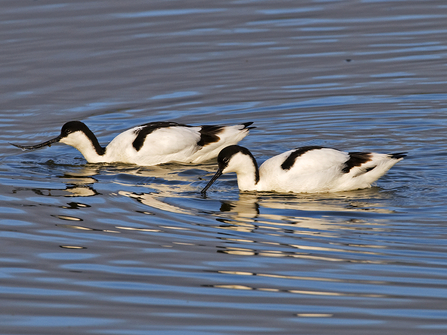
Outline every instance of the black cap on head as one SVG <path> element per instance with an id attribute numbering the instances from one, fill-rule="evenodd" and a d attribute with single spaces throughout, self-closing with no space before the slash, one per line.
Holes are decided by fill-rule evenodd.
<path id="1" fill-rule="evenodd" d="M 238 153 L 241 153 L 250 157 L 255 167 L 255 183 L 259 182 L 259 172 L 256 160 L 249 150 L 247 148 L 237 145 L 228 146 L 221 150 L 217 158 L 218 164 L 218 170 L 215 174 L 210 181 L 201 192 L 204 195 L 209 188 L 223 173 L 223 172 L 228 165 L 232 157 Z"/>
<path id="2" fill-rule="evenodd" d="M 61 137 L 65 137 L 69 135 L 71 133 L 78 131 L 82 131 L 87 134 L 89 133 L 87 132 L 91 132 L 89 129 L 83 122 L 79 121 L 69 121 L 62 126 L 61 131 Z"/>
<path id="3" fill-rule="evenodd" d="M 221 150 L 217 158 L 218 163 L 220 168 L 223 170 L 228 164 L 232 157 L 236 154 L 240 152 L 246 155 L 253 157 L 249 150 L 247 148 L 237 145 L 230 145 L 232 146 L 228 146 Z"/>

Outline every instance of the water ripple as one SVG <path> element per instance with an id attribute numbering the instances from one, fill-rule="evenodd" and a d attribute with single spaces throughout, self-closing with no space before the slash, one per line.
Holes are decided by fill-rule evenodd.
<path id="1" fill-rule="evenodd" d="M 0 14 L 2 30 L 0 166 L 0 234 L 3 250 L 0 260 L 1 323 L 3 333 L 59 334 L 68 331 L 87 334 L 144 334 L 162 331 L 171 334 L 292 334 L 298 329 L 304 333 L 443 334 L 447 328 L 445 306 L 447 278 L 446 244 L 446 104 L 444 60 L 446 53 L 444 4 L 437 0 L 425 3 L 381 0 L 352 3 L 321 1 L 302 3 L 239 1 L 226 4 L 198 3 L 105 3 L 94 1 L 54 5 L 5 3 Z M 252 121 L 256 127 L 241 144 L 250 148 L 260 163 L 271 156 L 302 145 L 324 145 L 350 151 L 408 152 L 408 156 L 370 189 L 332 194 L 239 193 L 235 175 L 222 176 L 205 198 L 199 192 L 216 170 L 215 162 L 194 166 L 170 164 L 158 167 L 141 167 L 116 164 L 88 164 L 76 149 L 61 145 L 24 153 L 8 143 L 36 143 L 56 135 L 63 123 L 73 118 L 85 121 L 104 145 L 126 128 L 152 121 L 170 120 L 190 124 L 230 124 Z"/>

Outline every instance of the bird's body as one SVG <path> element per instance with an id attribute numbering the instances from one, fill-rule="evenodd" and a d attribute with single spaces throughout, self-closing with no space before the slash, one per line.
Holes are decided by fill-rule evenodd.
<path id="1" fill-rule="evenodd" d="M 347 191 L 371 187 L 371 184 L 377 180 L 406 155 L 402 153 L 392 154 L 385 154 L 366 152 L 345 152 L 334 149 L 315 146 L 303 147 L 288 151 L 273 157 L 264 162 L 259 169 L 255 159 L 248 149 L 235 145 L 224 148 L 219 154 L 218 159 L 219 168 L 215 175 L 202 191 L 203 194 L 222 173 L 237 172 L 238 187 L 242 191 L 266 191 L 308 193 L 330 192 Z"/>
<path id="2" fill-rule="evenodd" d="M 172 162 L 181 163 L 201 163 L 216 157 L 221 150 L 228 145 L 236 144 L 248 134 L 252 122 L 230 126 L 191 126 L 170 122 L 153 122 L 129 129 L 118 135 L 104 148 L 100 145 L 96 137 L 86 125 L 79 121 L 70 121 L 63 126 L 58 137 L 38 145 L 28 146 L 14 145 L 24 150 L 30 150 L 60 142 L 74 147 L 80 151 L 89 163 L 125 163 L 149 166 Z"/>

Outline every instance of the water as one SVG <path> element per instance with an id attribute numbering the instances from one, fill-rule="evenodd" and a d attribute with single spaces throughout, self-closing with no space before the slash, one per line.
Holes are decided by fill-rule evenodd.
<path id="1" fill-rule="evenodd" d="M 443 1 L 235 1 L 226 3 L 134 0 L 119 3 L 95 0 L 64 3 L 53 1 L 2 1 L 0 16 L 0 129 L 0 240 L 0 333 L 5 334 L 129 334 L 445 334 L 447 330 L 447 241 L 446 108 L 447 7 Z M 223 175 L 203 199 L 199 193 L 216 169 L 214 162 L 198 166 L 144 167 L 88 164 L 76 150 L 63 144 L 24 154 L 7 143 L 34 144 L 56 136 L 64 122 L 77 119 L 86 122 L 104 144 L 126 128 L 151 121 L 168 120 L 192 124 L 232 124 L 253 121 L 257 127 L 242 143 L 251 149 L 259 161 L 300 145 L 325 145 L 346 150 L 392 152 L 410 153 L 371 189 L 333 194 L 310 195 L 238 193 L 235 175 Z"/>

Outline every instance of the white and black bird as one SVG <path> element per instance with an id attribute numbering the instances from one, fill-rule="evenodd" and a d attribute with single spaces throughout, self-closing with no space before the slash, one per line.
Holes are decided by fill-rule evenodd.
<path id="1" fill-rule="evenodd" d="M 79 150 L 89 163 L 126 163 L 149 166 L 172 162 L 181 163 L 201 163 L 216 157 L 225 146 L 236 144 L 248 135 L 252 122 L 229 126 L 206 125 L 198 126 L 190 126 L 173 122 L 154 122 L 131 128 L 116 136 L 106 147 L 102 147 L 93 133 L 85 124 L 79 121 L 70 121 L 63 125 L 60 135 L 50 140 L 37 145 L 28 146 L 11 144 L 24 150 L 33 150 L 59 142 L 72 146 Z"/>
<path id="2" fill-rule="evenodd" d="M 307 146 L 288 151 L 266 160 L 259 169 L 256 160 L 249 150 L 237 145 L 232 145 L 223 149 L 218 156 L 218 170 L 203 190 L 203 195 L 218 177 L 223 174 L 233 172 L 237 174 L 238 187 L 242 191 L 267 191 L 305 193 L 334 192 L 370 188 L 371 184 L 380 178 L 393 166 L 405 157 L 405 153 L 384 154 L 369 152 L 345 152 L 330 148 L 315 146 Z"/>

